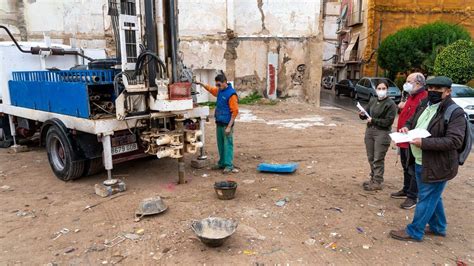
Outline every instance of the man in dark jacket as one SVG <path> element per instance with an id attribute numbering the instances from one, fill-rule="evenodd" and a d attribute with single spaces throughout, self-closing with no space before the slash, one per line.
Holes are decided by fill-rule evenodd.
<path id="1" fill-rule="evenodd" d="M 412 141 L 410 146 L 411 154 L 410 159 L 415 161 L 415 172 L 418 188 L 418 201 L 412 223 L 402 230 L 391 230 L 390 235 L 395 239 L 407 241 L 422 241 L 424 234 L 432 234 L 442 236 L 446 235 L 447 223 L 441 196 L 447 182 L 457 175 L 459 165 L 458 161 L 459 155 L 458 150 L 462 147 L 465 135 L 466 123 L 463 110 L 459 108 L 453 112 L 448 124 L 445 126 L 444 113 L 448 107 L 454 103 L 450 96 L 452 80 L 446 77 L 437 77 L 427 81 L 428 93 L 428 99 L 421 103 L 413 117 L 407 121 L 406 126 L 399 131 L 405 133 L 409 130 L 417 128 L 429 130 L 431 137 L 422 139 L 416 139 Z M 428 223 L 429 227 L 425 228 Z"/>
<path id="2" fill-rule="evenodd" d="M 405 84 L 403 85 L 404 91 L 408 93 L 408 97 L 406 101 L 400 102 L 398 106 L 400 111 L 397 126 L 397 131 L 404 127 L 406 122 L 415 114 L 416 109 L 422 100 L 426 98 L 428 93 L 425 89 L 425 85 L 426 83 L 425 78 L 422 73 L 413 73 L 408 76 Z M 418 189 L 417 191 L 416 179 L 414 175 L 414 165 L 408 163 L 409 153 L 410 155 L 409 147 L 410 143 L 398 143 L 401 164 L 403 169 L 404 179 L 402 190 L 390 194 L 392 198 L 402 199 L 405 198 L 405 201 L 399 206 L 404 209 L 411 209 L 416 206 Z"/>

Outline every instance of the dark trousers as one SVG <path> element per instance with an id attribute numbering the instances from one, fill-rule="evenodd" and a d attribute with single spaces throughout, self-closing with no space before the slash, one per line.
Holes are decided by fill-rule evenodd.
<path id="1" fill-rule="evenodd" d="M 371 170 L 370 174 L 372 181 L 381 184 L 383 183 L 384 170 L 384 166 L 385 156 L 389 148 L 391 140 L 389 136 L 390 131 L 377 129 L 372 127 L 367 127 L 365 135 L 365 142 L 368 160 Z"/>
<path id="2" fill-rule="evenodd" d="M 415 176 L 415 166 L 414 164 L 410 165 L 408 165 L 409 155 L 410 150 L 407 148 L 400 148 L 400 156 L 401 164 L 403 168 L 404 180 L 403 190 L 407 195 L 408 198 L 415 200 L 417 199 L 418 188 Z"/>

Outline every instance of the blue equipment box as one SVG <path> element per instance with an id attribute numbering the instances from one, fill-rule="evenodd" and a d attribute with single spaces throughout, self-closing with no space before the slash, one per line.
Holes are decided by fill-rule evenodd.
<path id="1" fill-rule="evenodd" d="M 14 106 L 38 110 L 83 118 L 90 118 L 89 86 L 102 85 L 113 85 L 115 70 L 68 70 L 66 71 L 30 71 L 12 72 L 13 79 L 9 81 L 9 88 L 11 104 Z"/>

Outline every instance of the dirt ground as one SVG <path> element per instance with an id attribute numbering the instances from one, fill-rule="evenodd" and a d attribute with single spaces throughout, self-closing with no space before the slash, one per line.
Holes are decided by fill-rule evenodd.
<path id="1" fill-rule="evenodd" d="M 189 167 L 192 156 L 187 157 L 187 176 L 189 184 L 175 185 L 177 178 L 177 162 L 171 159 L 134 161 L 116 166 L 114 173 L 124 179 L 129 189 L 122 196 L 105 200 L 93 194 L 93 186 L 105 178 L 105 173 L 67 183 L 58 180 L 51 172 L 44 149 L 36 148 L 27 153 L 13 154 L 0 149 L 0 265 L 42 265 L 52 262 L 60 265 L 93 264 L 149 265 L 154 264 L 284 264 L 387 265 L 400 264 L 435 265 L 455 265 L 458 259 L 468 264 L 474 263 L 474 156 L 461 168 L 458 176 L 447 185 L 444 197 L 449 226 L 447 237 L 426 237 L 423 243 L 401 242 L 388 238 L 388 231 L 401 228 L 411 221 L 414 210 L 399 209 L 400 200 L 391 199 L 388 194 L 402 187 L 402 173 L 395 149 L 390 148 L 386 160 L 386 186 L 383 191 L 374 193 L 364 192 L 360 184 L 369 176 L 363 140 L 365 125 L 353 112 L 330 108 L 318 109 L 306 104 L 287 101 L 274 106 L 268 105 L 245 106 L 244 116 L 235 128 L 235 163 L 240 169 L 240 173 L 226 176 L 208 169 L 196 170 Z M 239 222 L 236 233 L 220 248 L 205 247 L 196 237 L 190 228 L 191 221 L 210 216 L 231 218 Z M 134 212 L 140 200 L 155 195 L 163 196 L 169 208 L 165 213 L 134 222 Z M 285 175 L 257 173 L 256 168 L 260 162 L 299 162 L 299 168 L 295 174 Z M 214 181 L 233 179 L 239 183 L 235 200 L 227 201 L 218 200 L 213 189 Z M 207 124 L 207 153 L 212 161 L 217 155 L 213 120 Z M 111 248 L 103 244 L 127 233 L 133 233 L 142 228 L 144 233 L 136 240 L 127 239 Z M 275 202 L 285 198 L 289 201 L 282 207 L 277 206 Z M 87 205 L 100 204 L 85 211 Z"/>

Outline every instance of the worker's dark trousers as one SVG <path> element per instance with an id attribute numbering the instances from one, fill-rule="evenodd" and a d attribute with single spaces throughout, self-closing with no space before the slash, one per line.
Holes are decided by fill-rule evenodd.
<path id="1" fill-rule="evenodd" d="M 371 170 L 370 176 L 372 181 L 376 182 L 380 184 L 383 182 L 384 168 L 384 164 L 385 156 L 390 145 L 391 140 L 389 135 L 390 131 L 386 130 L 382 130 L 372 127 L 367 127 L 365 135 L 365 142 L 368 160 Z"/>
<path id="2" fill-rule="evenodd" d="M 403 168 L 404 178 L 404 183 L 403 190 L 407 195 L 407 197 L 416 201 L 417 197 L 418 190 L 415 175 L 415 166 L 414 164 L 410 165 L 408 165 L 409 157 L 410 150 L 407 148 L 400 148 L 400 156 L 401 164 Z"/>

